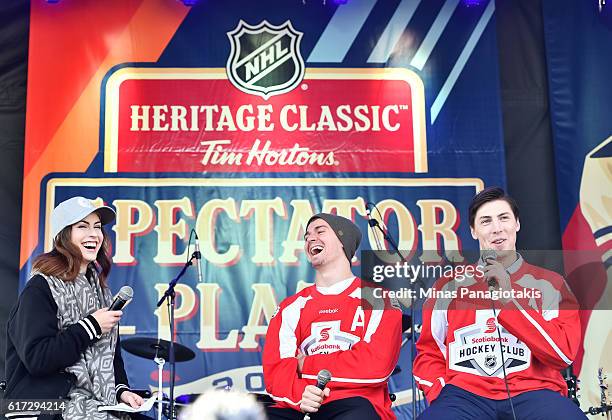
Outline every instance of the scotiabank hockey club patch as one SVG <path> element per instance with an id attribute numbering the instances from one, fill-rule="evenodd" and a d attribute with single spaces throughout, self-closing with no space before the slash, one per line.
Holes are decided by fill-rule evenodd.
<path id="1" fill-rule="evenodd" d="M 475 324 L 454 330 L 454 341 L 449 344 L 449 367 L 453 370 L 470 373 L 482 376 L 503 377 L 503 372 L 501 360 L 501 351 L 503 351 L 507 374 L 527 369 L 530 365 L 531 353 L 528 347 L 496 322 L 489 310 L 477 310 Z M 501 330 L 501 342 L 497 332 L 497 328 L 491 328 L 494 321 Z"/>

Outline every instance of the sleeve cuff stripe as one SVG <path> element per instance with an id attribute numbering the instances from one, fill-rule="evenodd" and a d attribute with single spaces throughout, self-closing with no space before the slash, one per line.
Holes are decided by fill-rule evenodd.
<path id="1" fill-rule="evenodd" d="M 353 383 L 366 384 L 380 383 L 384 382 L 389 378 L 390 374 L 383 378 L 374 378 L 370 379 L 358 378 L 350 378 L 332 377 L 330 381 L 331 382 Z M 302 378 L 307 379 L 312 379 L 317 380 L 317 376 L 315 375 L 302 374 Z"/>
<path id="2" fill-rule="evenodd" d="M 278 397 L 271 394 L 270 393 L 271 398 L 275 401 L 285 402 L 292 405 L 297 406 L 298 406 L 301 404 L 302 400 L 295 402 L 288 398 L 284 397 Z"/>
<path id="3" fill-rule="evenodd" d="M 88 318 L 84 318 L 84 322 L 87 324 L 90 329 L 90 330 L 95 337 L 96 335 L 96 331 L 90 319 Z"/>
<path id="4" fill-rule="evenodd" d="M 90 340 L 92 340 L 94 339 L 94 335 L 92 333 L 92 328 L 86 323 L 84 319 L 81 320 L 77 322 L 84 328 L 88 335 Z"/>
<path id="5" fill-rule="evenodd" d="M 102 334 L 101 328 L 98 323 L 96 319 L 90 314 L 85 318 L 91 327 L 95 337 L 100 338 Z"/>

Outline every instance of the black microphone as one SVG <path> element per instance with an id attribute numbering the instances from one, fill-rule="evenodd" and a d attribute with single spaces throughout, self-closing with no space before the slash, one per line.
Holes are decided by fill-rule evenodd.
<path id="1" fill-rule="evenodd" d="M 196 259 L 197 270 L 198 278 L 198 282 L 201 283 L 203 282 L 202 275 L 201 264 L 201 260 L 202 256 L 200 251 L 199 240 L 197 233 L 196 234 L 194 229 L 195 239 L 195 251 L 194 255 Z"/>
<path id="2" fill-rule="evenodd" d="M 486 265 L 490 265 L 490 260 L 497 260 L 497 255 L 496 251 L 492 250 L 484 250 L 481 256 L 483 261 Z M 489 277 L 487 280 L 487 283 L 490 290 L 492 289 L 496 289 L 498 288 L 498 284 L 497 280 L 493 277 Z"/>
<path id="3" fill-rule="evenodd" d="M 366 213 L 368 220 L 368 225 L 371 227 L 375 227 L 377 224 L 378 226 L 378 221 L 376 219 L 372 218 L 371 211 L 369 205 L 371 205 L 370 203 L 366 203 Z"/>
<path id="4" fill-rule="evenodd" d="M 332 377 L 331 372 L 325 369 L 321 369 L 323 370 L 320 370 L 317 376 L 317 383 L 316 385 L 319 389 L 324 390 L 328 382 L 331 380 Z M 310 413 L 306 413 L 303 420 L 310 420 Z"/>
<path id="5" fill-rule="evenodd" d="M 121 288 L 115 297 L 112 303 L 109 308 L 109 311 L 116 311 L 120 310 L 124 307 L 130 302 L 133 297 L 133 289 L 129 286 L 126 285 Z"/>
<path id="6" fill-rule="evenodd" d="M 371 208 L 369 207 L 376 208 L 378 212 L 378 210 L 375 204 L 374 204 L 370 202 L 366 203 L 366 214 L 368 219 L 368 223 L 370 227 L 377 227 L 377 226 L 384 232 L 388 232 L 387 226 L 384 223 L 384 221 L 379 222 L 376 218 L 372 217 Z"/>

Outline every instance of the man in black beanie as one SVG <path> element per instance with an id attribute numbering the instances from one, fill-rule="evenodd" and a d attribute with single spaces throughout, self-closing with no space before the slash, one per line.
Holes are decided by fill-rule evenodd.
<path id="1" fill-rule="evenodd" d="M 348 269 L 348 273 L 352 276 L 350 269 L 350 264 L 361 241 L 362 235 L 360 230 L 353 222 L 346 218 L 340 216 L 324 213 L 320 213 L 311 217 L 307 224 L 305 238 L 308 246 L 308 229 L 312 223 L 314 231 L 330 228 L 336 236 L 342 246 L 344 254 L 349 262 Z M 307 246 L 305 250 L 309 260 L 315 268 L 319 264 L 312 261 L 320 261 L 321 257 L 312 259 Z M 341 261 L 340 267 L 344 269 L 347 268 L 343 261 Z M 318 255 L 318 252 L 312 256 Z M 319 249 L 316 246 L 315 250 Z"/>
<path id="2" fill-rule="evenodd" d="M 315 270 L 315 280 L 313 285 L 284 300 L 273 317 L 268 328 L 263 356 L 264 378 L 268 392 L 276 402 L 275 406 L 266 408 L 269 419 L 304 419 L 304 413 L 316 413 L 312 419 L 350 418 L 355 419 L 395 419 L 386 382 L 398 362 L 401 340 L 401 311 L 393 307 L 387 298 L 383 306 L 375 306 L 362 293 L 362 289 L 372 286 L 363 282 L 351 272 L 351 262 L 361 241 L 361 231 L 351 220 L 333 214 L 319 213 L 310 218 L 306 226 L 304 249 L 308 260 Z M 319 373 L 324 369 L 330 371 L 331 379 L 322 390 L 315 386 Z"/>

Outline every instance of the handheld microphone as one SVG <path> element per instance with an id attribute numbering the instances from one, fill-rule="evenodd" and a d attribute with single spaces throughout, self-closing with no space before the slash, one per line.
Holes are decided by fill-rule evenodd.
<path id="1" fill-rule="evenodd" d="M 498 256 L 495 250 L 483 250 L 481 257 L 484 262 L 488 265 L 489 264 L 489 260 L 496 260 Z"/>
<path id="2" fill-rule="evenodd" d="M 195 250 L 194 255 L 196 259 L 197 272 L 198 276 L 198 282 L 201 283 L 203 282 L 202 275 L 201 264 L 201 260 L 202 256 L 200 251 L 199 240 L 197 233 L 196 234 L 194 229 L 195 239 Z"/>
<path id="3" fill-rule="evenodd" d="M 129 286 L 126 285 L 121 288 L 115 297 L 112 303 L 109 308 L 109 311 L 117 311 L 123 308 L 132 300 L 133 296 L 133 289 Z"/>
<path id="4" fill-rule="evenodd" d="M 323 369 L 321 370 L 320 370 L 317 376 L 317 383 L 316 385 L 319 389 L 324 390 L 328 382 L 331 380 L 332 376 L 329 370 Z M 306 413 L 303 420 L 310 420 L 310 413 Z"/>
<path id="5" fill-rule="evenodd" d="M 496 260 L 498 256 L 497 255 L 496 251 L 492 250 L 484 250 L 482 253 L 482 258 L 483 262 L 487 265 L 490 265 L 490 260 Z M 487 282 L 489 289 L 497 289 L 498 285 L 497 280 L 493 277 L 488 277 Z"/>

